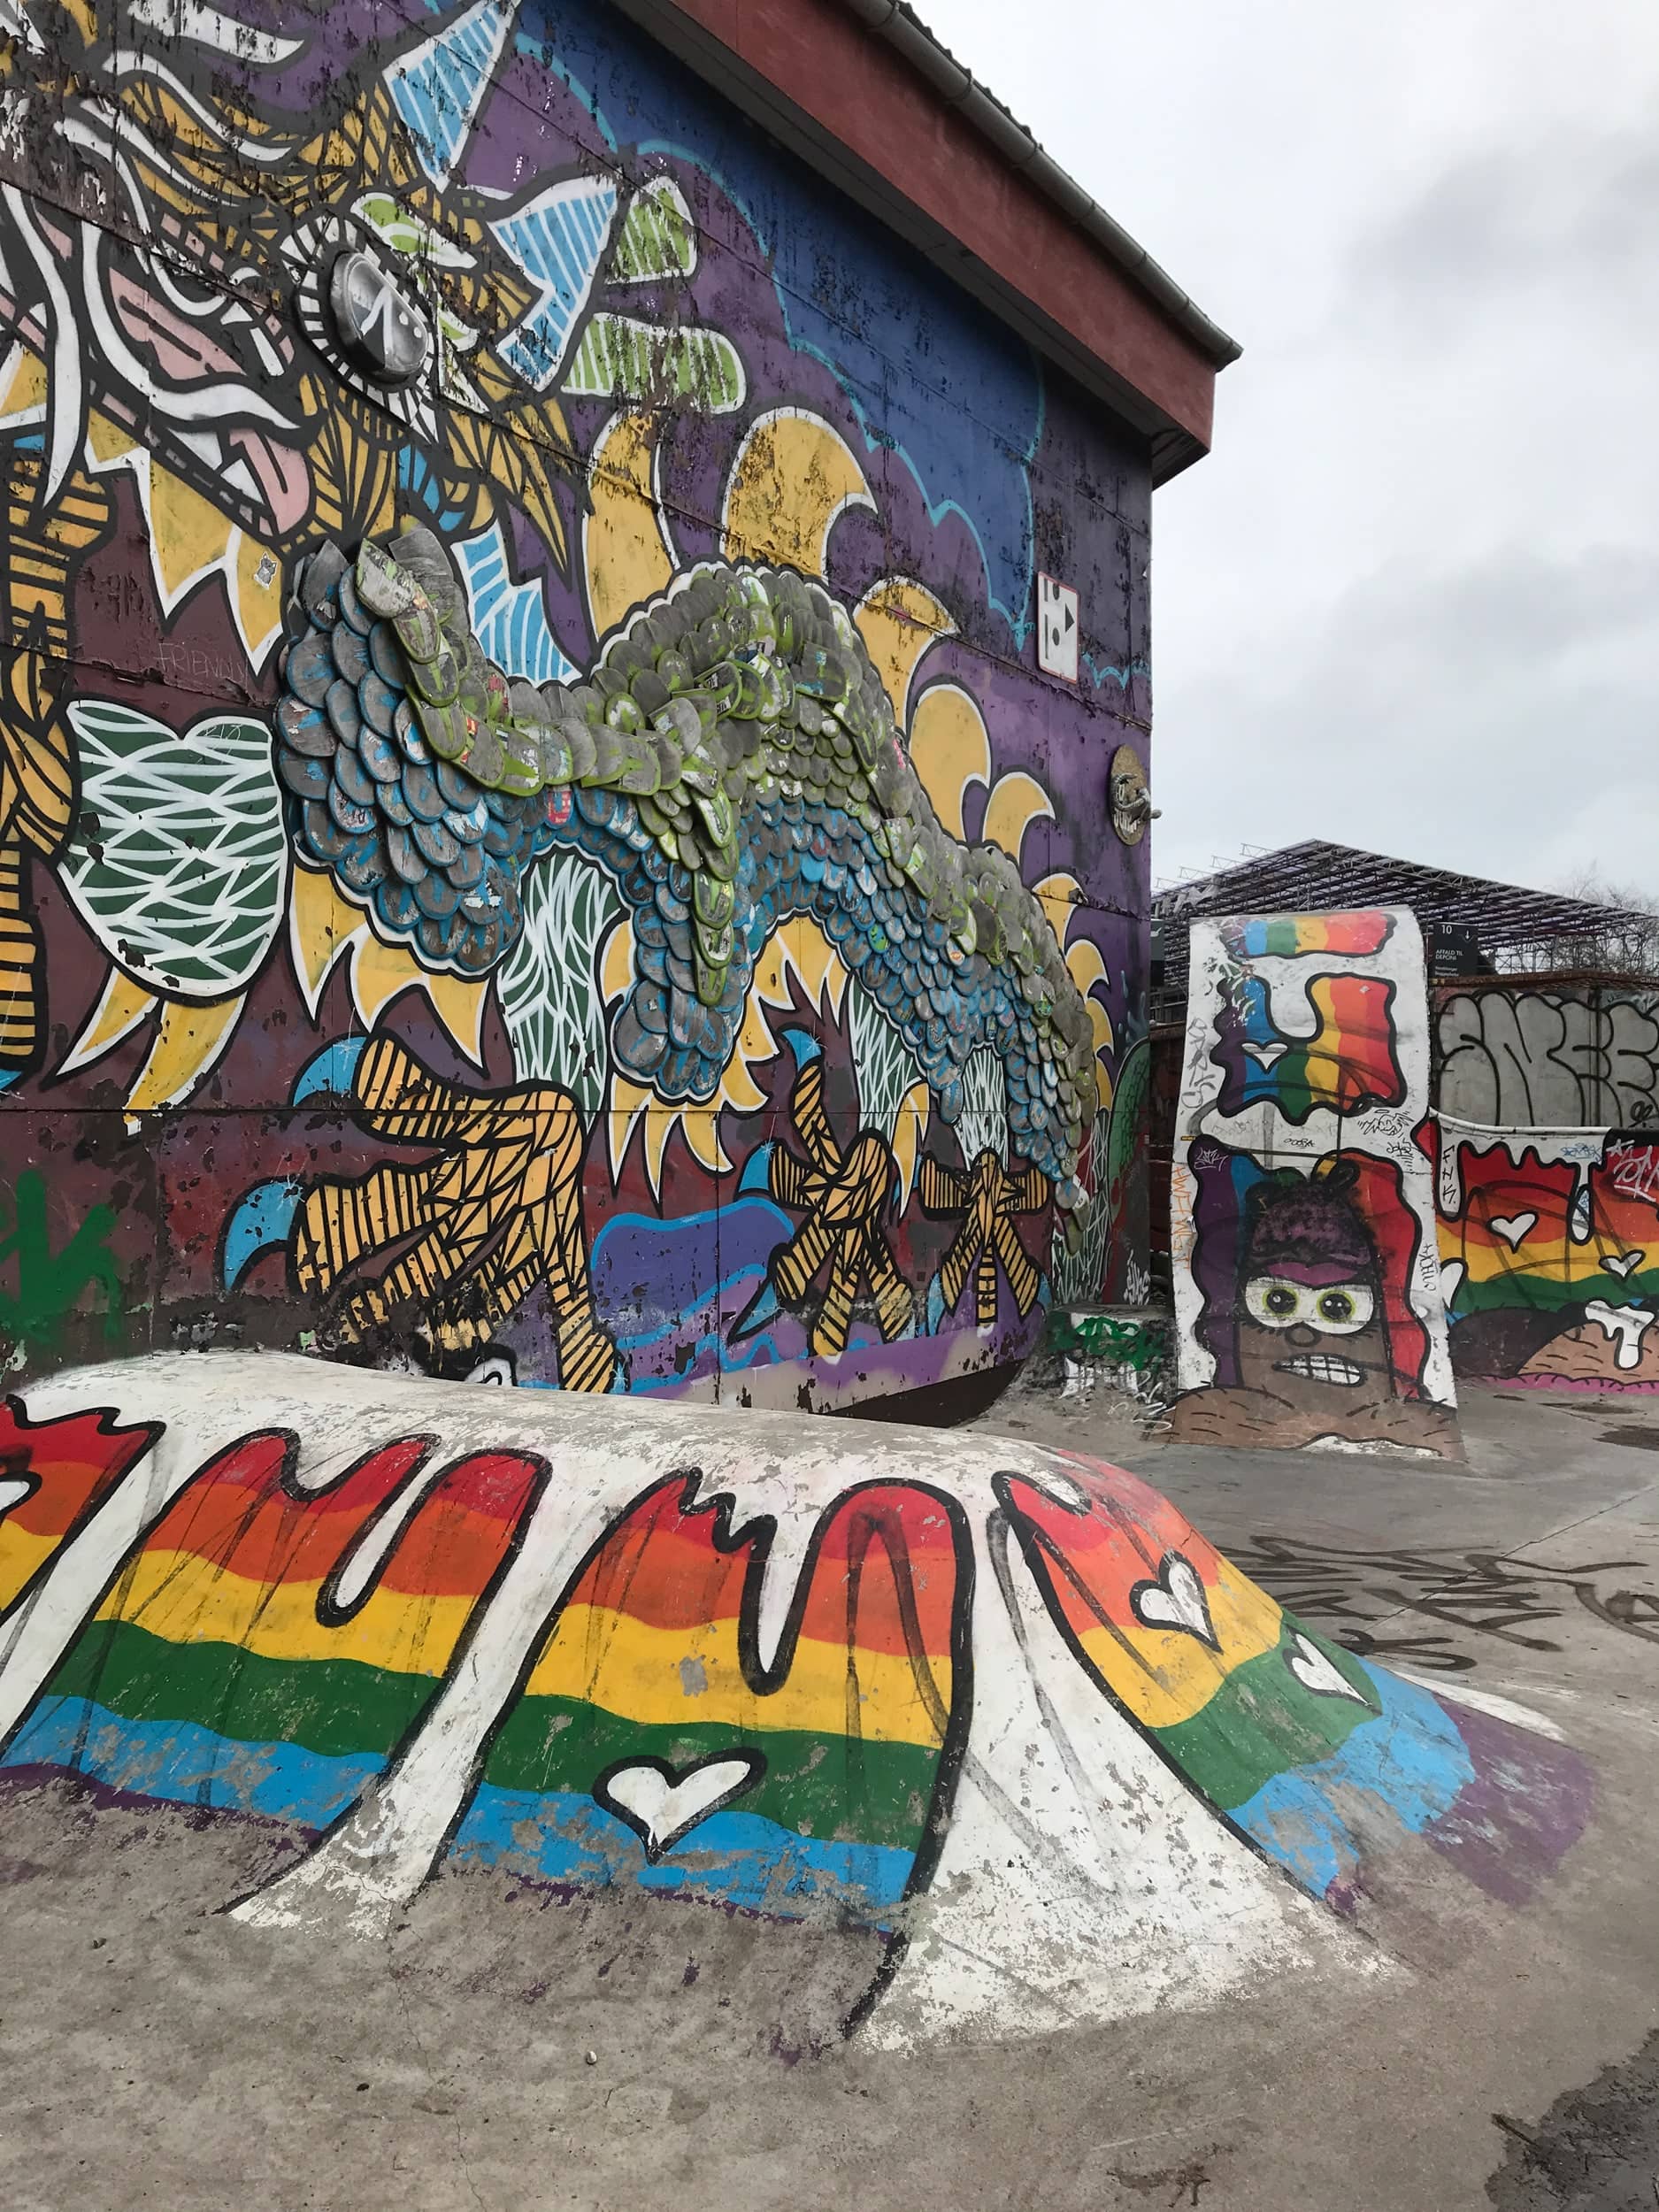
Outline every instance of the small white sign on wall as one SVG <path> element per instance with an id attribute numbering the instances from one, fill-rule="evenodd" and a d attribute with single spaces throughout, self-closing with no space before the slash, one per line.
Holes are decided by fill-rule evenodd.
<path id="1" fill-rule="evenodd" d="M 1038 651 L 1041 670 L 1074 684 L 1079 680 L 1079 599 L 1077 590 L 1039 571 L 1038 611 Z"/>

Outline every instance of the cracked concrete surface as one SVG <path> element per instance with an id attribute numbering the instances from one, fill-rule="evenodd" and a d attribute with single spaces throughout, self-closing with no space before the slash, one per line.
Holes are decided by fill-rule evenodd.
<path id="1" fill-rule="evenodd" d="M 1452 1917 L 1409 1886 L 1387 1901 L 1400 1971 L 1371 1977 L 1340 1965 L 1260 1985 L 1217 2012 L 1150 2016 L 998 2047 L 938 2046 L 901 2056 L 834 2039 L 834 2021 L 869 1970 L 868 1936 L 767 1924 L 700 1905 L 616 1896 L 557 1901 L 489 1876 L 453 1876 L 427 1890 L 383 1944 L 334 1945 L 241 1926 L 214 1909 L 273 1848 L 269 1833 L 211 1816 L 103 1809 L 62 1788 L 15 1794 L 0 1809 L 4 1975 L 0 1975 L 0 2200 L 12 2212 L 336 2212 L 750 2210 L 1081 2212 L 1198 2204 L 1207 2212 L 1623 2212 L 1653 2160 L 1659 1925 L 1652 1880 L 1659 1728 L 1659 1625 L 1640 1601 L 1659 1587 L 1659 1454 L 1603 1440 L 1633 1416 L 1599 1402 L 1471 1397 L 1467 1470 L 1328 1454 L 1248 1454 L 1171 1447 L 1108 1415 L 1020 1394 L 977 1425 L 1089 1449 L 1145 1472 L 1225 1549 L 1266 1561 L 1338 1634 L 1415 1645 L 1415 1666 L 1543 1714 L 1598 1765 L 1596 1822 L 1555 1881 L 1522 1911 L 1481 1901 Z"/>

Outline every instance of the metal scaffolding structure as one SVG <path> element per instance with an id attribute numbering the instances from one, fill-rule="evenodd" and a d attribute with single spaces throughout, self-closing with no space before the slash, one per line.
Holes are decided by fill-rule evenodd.
<path id="1" fill-rule="evenodd" d="M 1509 973 L 1584 965 L 1623 974 L 1648 974 L 1659 949 L 1659 915 L 1443 870 L 1322 841 L 1308 841 L 1164 889 L 1153 900 L 1154 958 L 1164 964 L 1153 1018 L 1178 1016 L 1187 991 L 1189 924 L 1195 918 L 1225 915 L 1313 912 L 1374 905 L 1409 907 L 1426 934 L 1433 928 L 1469 933 L 1491 967 Z"/>

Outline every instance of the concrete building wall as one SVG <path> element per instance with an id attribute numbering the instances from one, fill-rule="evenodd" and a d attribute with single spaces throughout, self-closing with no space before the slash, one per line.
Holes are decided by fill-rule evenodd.
<path id="1" fill-rule="evenodd" d="M 229 1337 L 503 1379 L 824 1405 L 942 1382 L 1027 1350 L 1048 1297 L 1119 1296 L 1143 1279 L 1144 1200 L 1132 1128 L 1111 1131 L 1114 1085 L 1144 1032 L 1148 849 L 1109 787 L 1148 759 L 1148 445 L 624 19 L 600 5 L 163 10 L 124 0 L 24 16 L 0 143 L 0 426 L 7 472 L 0 767 L 0 1332 L 14 1371 L 90 1352 Z M 1041 654 L 1044 573 L 1077 592 L 1049 602 L 1056 655 Z M 1058 1233 L 1110 1183 L 1071 1250 Z"/>

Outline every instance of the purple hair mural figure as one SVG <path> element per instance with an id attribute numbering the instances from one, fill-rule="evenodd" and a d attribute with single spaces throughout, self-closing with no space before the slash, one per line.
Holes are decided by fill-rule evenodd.
<path id="1" fill-rule="evenodd" d="M 1188 1441 L 1388 1448 L 1461 1456 L 1439 1286 L 1428 1151 L 1426 996 L 1419 935 L 1409 914 L 1380 912 L 1246 918 L 1194 927 L 1194 991 L 1177 1137 L 1175 1259 L 1180 1386 L 1173 1433 Z"/>

